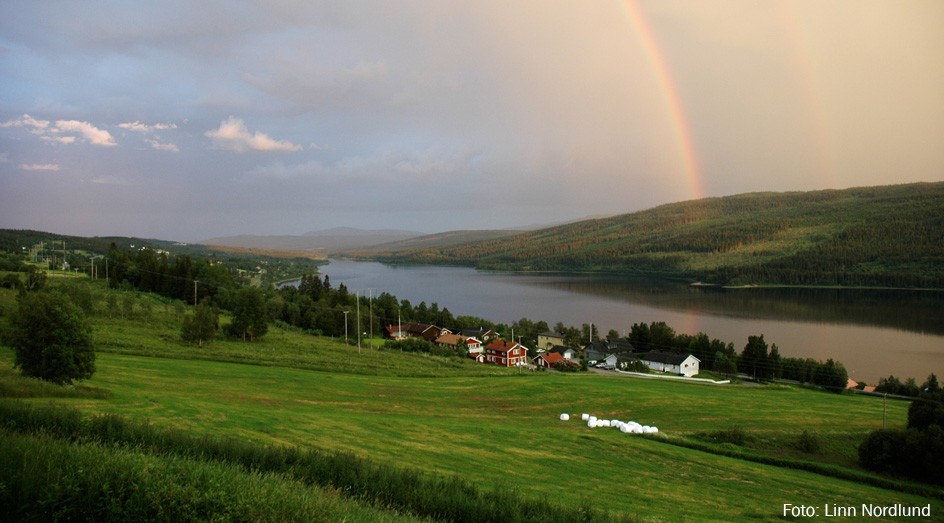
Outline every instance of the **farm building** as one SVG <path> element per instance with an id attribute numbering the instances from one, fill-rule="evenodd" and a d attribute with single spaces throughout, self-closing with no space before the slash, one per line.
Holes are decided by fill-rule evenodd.
<path id="1" fill-rule="evenodd" d="M 640 358 L 642 362 L 651 369 L 656 371 L 682 375 L 688 377 L 694 376 L 699 373 L 699 368 L 700 360 L 690 354 L 661 351 L 653 351 Z"/>

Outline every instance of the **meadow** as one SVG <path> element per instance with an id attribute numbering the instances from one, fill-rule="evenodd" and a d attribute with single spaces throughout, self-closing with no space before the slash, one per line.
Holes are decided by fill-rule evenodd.
<path id="1" fill-rule="evenodd" d="M 569 374 L 498 369 L 459 360 L 380 349 L 358 349 L 340 341 L 277 328 L 258 343 L 217 340 L 209 347 L 197 348 L 180 343 L 175 306 L 148 295 L 134 295 L 134 312 L 130 317 L 93 314 L 94 335 L 99 349 L 96 374 L 69 394 L 47 390 L 12 373 L 12 350 L 0 348 L 0 391 L 30 405 L 59 405 L 77 408 L 85 417 L 111 415 L 136 423 L 177 430 L 194 437 L 229 438 L 264 448 L 284 448 L 346 454 L 432 478 L 457 478 L 483 493 L 509 491 L 517 498 L 550 504 L 578 514 L 606 514 L 642 521 L 683 521 L 782 520 L 783 504 L 858 506 L 863 503 L 932 506 L 932 517 L 944 513 L 944 490 L 874 475 L 858 467 L 854 449 L 871 429 L 904 426 L 908 403 L 889 401 L 883 415 L 883 399 L 780 385 L 712 385 L 636 379 L 615 375 Z M 629 436 L 613 428 L 590 429 L 578 417 L 583 413 L 660 427 L 654 437 Z M 362 493 L 352 521 L 400 517 L 400 511 L 430 516 L 410 504 L 393 511 Z M 293 482 L 290 471 L 260 478 L 252 481 Z M 115 460 L 152 460 L 126 449 Z M 344 497 L 343 489 L 314 482 L 314 487 Z M 99 447 L 84 445 L 82 452 L 103 452 Z M 572 414 L 570 422 L 558 419 L 563 412 Z M 724 435 L 741 434 L 737 442 Z M 812 437 L 817 445 L 802 445 Z"/>

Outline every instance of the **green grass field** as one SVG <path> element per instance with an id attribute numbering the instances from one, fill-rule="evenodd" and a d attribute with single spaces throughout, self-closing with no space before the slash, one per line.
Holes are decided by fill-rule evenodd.
<path id="1" fill-rule="evenodd" d="M 900 481 L 901 488 L 881 488 L 854 479 L 872 477 L 856 465 L 855 447 L 869 431 L 883 427 L 883 401 L 879 398 L 835 394 L 795 387 L 743 385 L 719 386 L 636 379 L 613 375 L 513 372 L 460 361 L 378 349 L 361 352 L 335 340 L 316 338 L 297 332 L 274 330 L 260 343 L 217 341 L 202 350 L 180 343 L 172 309 L 155 302 L 148 320 L 95 317 L 95 339 L 100 348 L 95 376 L 82 384 L 82 393 L 60 394 L 49 391 L 15 394 L 35 404 L 55 403 L 74 406 L 88 414 L 109 413 L 198 434 L 239 438 L 254 442 L 352 453 L 375 461 L 447 477 L 458 476 L 487 491 L 499 486 L 514 488 L 526 496 L 570 506 L 587 505 L 647 521 L 780 521 L 785 503 L 822 507 L 827 504 L 858 507 L 862 504 L 932 506 L 932 521 L 944 514 L 944 490 Z M 660 436 L 651 438 L 627 435 L 614 428 L 589 428 L 578 418 L 583 413 L 660 427 Z M 809 462 L 846 474 L 850 479 L 756 462 L 751 457 Z M 0 348 L 0 382 L 11 382 L 4 389 L 33 389 L 11 373 L 13 351 Z M 743 430 L 748 440 L 743 446 L 709 442 L 704 435 L 732 429 Z M 889 401 L 886 421 L 891 428 L 904 426 L 908 403 Z M 805 452 L 791 444 L 806 430 L 822 442 L 816 452 Z M 571 413 L 571 421 L 559 421 L 562 412 Z M 679 445 L 696 444 L 697 450 Z"/>

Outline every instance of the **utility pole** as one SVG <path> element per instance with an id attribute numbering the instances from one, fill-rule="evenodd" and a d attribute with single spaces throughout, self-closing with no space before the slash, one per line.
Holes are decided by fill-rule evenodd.
<path id="1" fill-rule="evenodd" d="M 887 409 L 887 391 L 883 396 L 883 430 L 886 429 Z"/>
<path id="2" fill-rule="evenodd" d="M 348 324 L 347 319 L 348 319 L 347 315 L 348 315 L 350 311 L 343 311 L 344 316 L 345 328 L 345 344 L 349 343 L 348 342 Z"/>
<path id="3" fill-rule="evenodd" d="M 197 304 L 197 283 L 198 283 L 195 279 L 194 282 L 194 306 L 198 305 Z"/>
<path id="4" fill-rule="evenodd" d="M 372 306 L 372 290 L 373 289 L 369 288 L 369 319 L 370 331 L 369 329 L 370 335 L 370 346 L 372 352 L 374 349 L 373 329 L 372 324 L 373 326 Z"/>
<path id="5" fill-rule="evenodd" d="M 357 325 L 358 347 L 358 352 L 361 353 L 361 333 L 360 320 L 361 318 L 360 313 L 360 309 L 359 290 L 355 290 L 356 301 L 357 307 Z"/>

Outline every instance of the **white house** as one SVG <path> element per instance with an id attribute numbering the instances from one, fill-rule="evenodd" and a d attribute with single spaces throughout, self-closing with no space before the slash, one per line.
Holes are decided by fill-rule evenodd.
<path id="1" fill-rule="evenodd" d="M 559 353 L 564 359 L 568 360 L 572 360 L 577 359 L 578 355 L 575 349 L 561 345 L 555 345 L 547 351 L 550 353 Z"/>
<path id="2" fill-rule="evenodd" d="M 690 354 L 677 353 L 660 351 L 652 351 L 641 358 L 641 361 L 651 369 L 656 371 L 682 375 L 688 377 L 694 376 L 699 373 L 699 368 L 700 360 Z"/>

